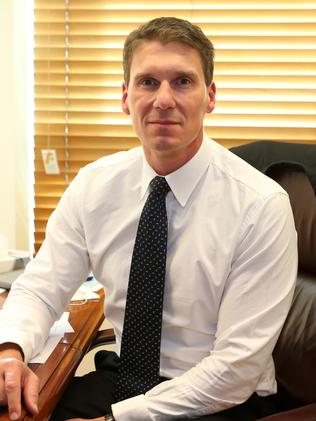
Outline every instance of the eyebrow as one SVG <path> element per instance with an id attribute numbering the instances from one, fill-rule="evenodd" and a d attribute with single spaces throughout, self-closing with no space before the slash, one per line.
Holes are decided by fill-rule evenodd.
<path id="1" fill-rule="evenodd" d="M 180 77 L 188 77 L 193 79 L 197 77 L 197 73 L 193 71 L 177 71 L 172 74 L 172 78 L 175 79 L 179 78 Z M 155 79 L 156 78 L 154 74 L 156 72 L 146 72 L 142 73 L 137 73 L 133 79 L 137 81 L 141 79 L 151 78 Z"/>
<path id="2" fill-rule="evenodd" d="M 147 73 L 137 73 L 134 78 L 136 80 L 144 79 L 149 78 L 153 78 L 153 75 L 151 73 L 145 72 Z"/>

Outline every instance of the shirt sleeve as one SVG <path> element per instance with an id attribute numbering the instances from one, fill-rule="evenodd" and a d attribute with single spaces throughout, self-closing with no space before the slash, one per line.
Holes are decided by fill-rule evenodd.
<path id="1" fill-rule="evenodd" d="M 80 182 L 77 177 L 74 182 L 69 186 L 55 210 L 48 221 L 45 240 L 36 257 L 28 264 L 24 273 L 14 282 L 8 297 L 0 314 L 0 343 L 9 342 L 17 343 L 23 350 L 26 363 L 33 356 L 40 352 L 46 340 L 52 325 L 62 314 L 74 292 L 86 278 L 89 272 L 89 261 L 80 212 Z"/>
<path id="2" fill-rule="evenodd" d="M 271 355 L 291 304 L 297 273 L 297 250 L 296 235 L 292 213 L 288 198 L 285 193 L 278 193 L 265 198 L 260 198 L 252 205 L 241 226 L 236 243 L 236 248 L 231 264 L 231 270 L 225 282 L 225 287 L 221 302 L 214 346 L 209 355 L 188 371 L 179 377 L 163 382 L 146 393 L 112 405 L 113 414 L 118 421 L 147 420 L 168 420 L 179 417 L 192 418 L 220 411 L 244 402 L 256 389 L 260 381 L 264 384 L 262 377 L 267 366 L 271 361 Z"/>

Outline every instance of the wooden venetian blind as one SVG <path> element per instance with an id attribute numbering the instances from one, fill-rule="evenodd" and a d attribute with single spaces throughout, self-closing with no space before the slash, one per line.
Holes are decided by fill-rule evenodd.
<path id="1" fill-rule="evenodd" d="M 135 146 L 138 142 L 129 119 L 122 113 L 120 104 L 122 76 L 121 50 L 127 34 L 141 23 L 157 16 L 175 16 L 187 19 L 199 25 L 214 43 L 216 50 L 215 80 L 218 88 L 216 111 L 205 119 L 206 131 L 209 136 L 228 147 L 242 143 L 262 139 L 299 142 L 316 142 L 316 0 L 303 1 L 291 0 L 243 0 L 193 0 L 189 1 L 169 0 L 150 1 L 128 0 L 35 0 L 35 233 L 36 251 L 42 243 L 47 220 L 67 185 L 74 177 L 79 168 L 103 155 Z M 40 149 L 56 149 L 61 171 L 60 175 L 45 175 Z"/>

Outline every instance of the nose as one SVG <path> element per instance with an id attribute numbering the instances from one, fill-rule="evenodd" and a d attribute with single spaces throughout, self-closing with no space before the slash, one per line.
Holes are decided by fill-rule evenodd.
<path id="1" fill-rule="evenodd" d="M 162 110 L 166 110 L 170 108 L 174 108 L 175 106 L 175 101 L 172 89 L 168 81 L 162 81 L 158 89 L 157 89 L 155 98 L 154 103 L 154 107 Z"/>

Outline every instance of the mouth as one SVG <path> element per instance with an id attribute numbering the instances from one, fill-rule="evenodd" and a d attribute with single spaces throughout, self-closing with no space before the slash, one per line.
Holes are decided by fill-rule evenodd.
<path id="1" fill-rule="evenodd" d="M 165 126 L 170 125 L 176 125 L 180 124 L 179 122 L 170 120 L 151 120 L 153 121 L 149 121 L 148 124 L 159 125 Z"/>

